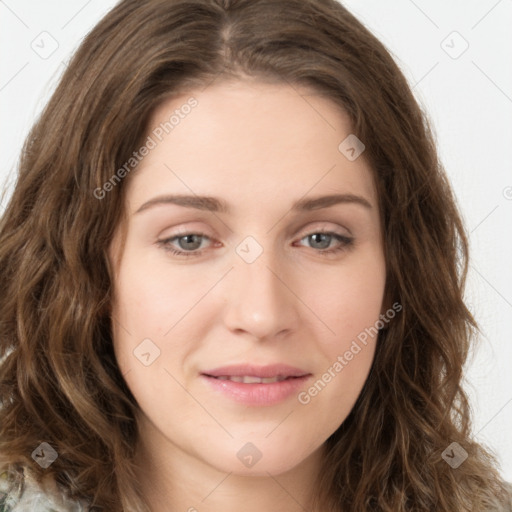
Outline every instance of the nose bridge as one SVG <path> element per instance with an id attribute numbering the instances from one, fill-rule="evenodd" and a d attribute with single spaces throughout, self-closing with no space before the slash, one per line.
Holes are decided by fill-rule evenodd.
<path id="1" fill-rule="evenodd" d="M 227 308 L 225 312 L 225 323 L 232 330 L 242 330 L 258 338 L 272 337 L 284 330 L 290 329 L 296 324 L 296 302 L 293 295 L 284 283 L 287 278 L 281 273 L 284 266 L 280 260 L 282 256 L 270 248 L 265 248 L 252 237 L 248 237 L 237 246 L 234 256 L 234 270 L 230 278 L 230 286 L 228 292 Z"/>

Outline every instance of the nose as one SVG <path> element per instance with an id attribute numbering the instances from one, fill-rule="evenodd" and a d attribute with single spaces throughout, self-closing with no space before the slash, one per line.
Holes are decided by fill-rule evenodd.
<path id="1" fill-rule="evenodd" d="M 282 255 L 278 258 L 269 250 L 265 250 L 253 263 L 248 263 L 235 254 L 234 267 L 225 284 L 226 301 L 224 312 L 224 323 L 229 330 L 238 334 L 244 333 L 258 340 L 270 340 L 278 336 L 284 336 L 297 329 L 299 324 L 299 314 L 298 309 L 300 302 L 294 294 L 293 273 L 285 265 Z"/>

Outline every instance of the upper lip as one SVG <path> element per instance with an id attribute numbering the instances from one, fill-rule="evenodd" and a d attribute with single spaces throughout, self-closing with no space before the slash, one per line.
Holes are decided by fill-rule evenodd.
<path id="1" fill-rule="evenodd" d="M 236 364 L 213 369 L 202 372 L 203 375 L 215 377 L 226 376 L 252 376 L 262 378 L 269 378 L 278 376 L 291 377 L 300 377 L 309 375 L 309 373 L 296 367 L 284 364 L 274 364 L 262 366 L 259 366 L 251 364 Z"/>

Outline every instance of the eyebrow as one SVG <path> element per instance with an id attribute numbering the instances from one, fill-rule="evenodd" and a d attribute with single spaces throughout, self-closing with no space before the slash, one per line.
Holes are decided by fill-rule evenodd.
<path id="1" fill-rule="evenodd" d="M 185 195 L 161 195 L 153 198 L 141 205 L 134 214 L 140 213 L 156 206 L 167 205 L 172 204 L 188 208 L 229 214 L 231 210 L 226 202 L 218 198 L 209 196 Z M 329 207 L 338 204 L 354 204 L 362 206 L 368 209 L 372 209 L 372 205 L 368 200 L 361 196 L 345 193 L 347 194 L 334 194 L 300 199 L 294 202 L 291 209 L 292 211 L 301 212 L 315 210 Z"/>

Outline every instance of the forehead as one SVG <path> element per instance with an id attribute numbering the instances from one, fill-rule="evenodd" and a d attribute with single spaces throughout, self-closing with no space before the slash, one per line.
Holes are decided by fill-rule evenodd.
<path id="1" fill-rule="evenodd" d="M 146 135 L 154 141 L 154 146 L 139 164 L 132 177 L 129 194 L 132 210 L 151 194 L 165 192 L 218 196 L 229 198 L 229 202 L 248 204 L 253 200 L 264 202 L 288 201 L 287 196 L 294 200 L 305 194 L 334 193 L 362 194 L 374 202 L 376 198 L 372 172 L 363 155 L 351 162 L 339 148 L 340 143 L 351 134 L 350 118 L 339 105 L 311 89 L 287 84 L 271 84 L 252 81 L 221 82 L 166 100 L 153 112 Z"/>

